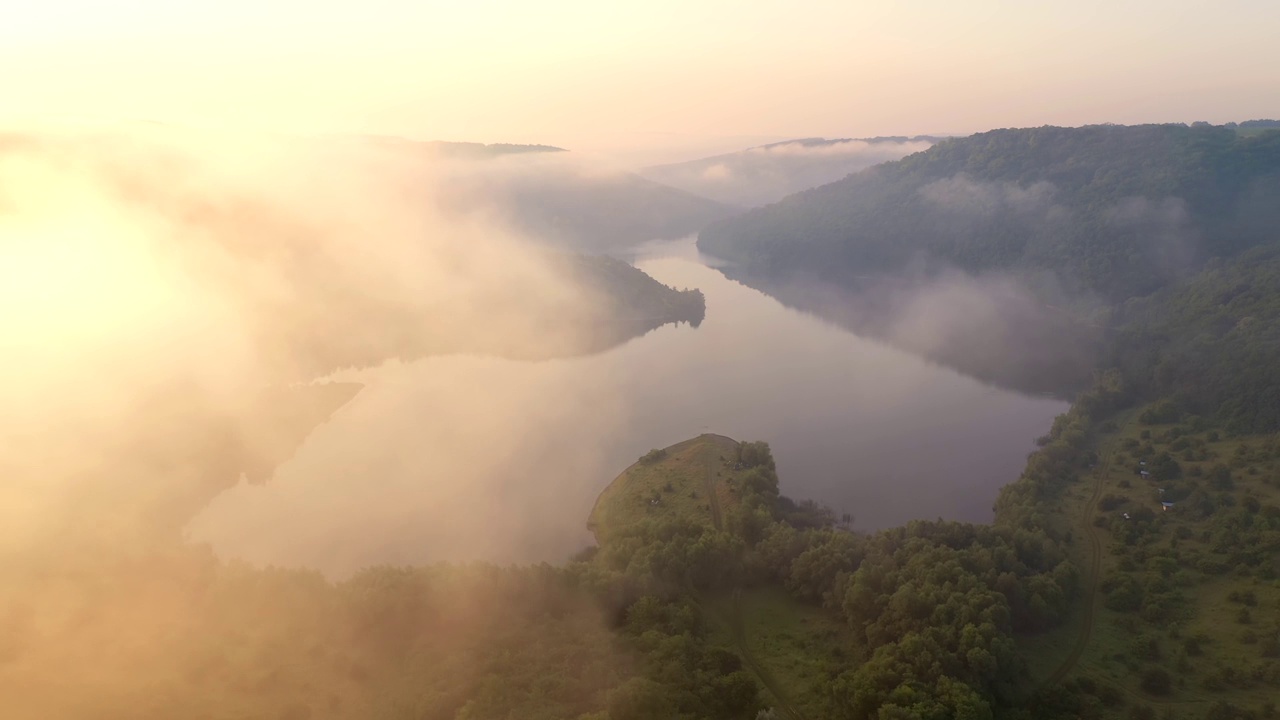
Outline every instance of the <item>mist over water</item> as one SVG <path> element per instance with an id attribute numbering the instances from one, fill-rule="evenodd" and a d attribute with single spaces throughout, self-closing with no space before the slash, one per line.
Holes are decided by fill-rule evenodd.
<path id="1" fill-rule="evenodd" d="M 772 443 L 784 494 L 797 499 L 811 498 L 854 516 L 857 530 L 880 529 L 922 517 L 988 522 L 998 488 L 1016 478 L 1036 437 L 1044 433 L 1067 403 L 998 389 L 787 307 L 718 273 L 688 240 L 637 247 L 636 265 L 666 285 L 699 288 L 706 294 L 707 317 L 699 327 L 666 326 L 599 355 L 533 362 L 459 355 L 396 363 L 338 376 L 367 385 L 357 397 L 316 430 L 265 486 L 242 484 L 216 498 L 187 528 L 191 539 L 210 542 L 217 554 L 263 564 L 308 565 L 339 577 L 370 564 L 479 559 L 501 562 L 558 561 L 591 542 L 584 523 L 597 493 L 640 454 L 706 431 Z"/>

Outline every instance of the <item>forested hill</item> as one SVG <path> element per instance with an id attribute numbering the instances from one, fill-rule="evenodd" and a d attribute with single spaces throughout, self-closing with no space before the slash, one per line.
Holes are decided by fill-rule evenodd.
<path id="1" fill-rule="evenodd" d="M 1165 415 L 1193 414 L 1214 418 L 1229 432 L 1236 434 L 1280 431 L 1280 243 L 1254 248 L 1226 262 L 1215 262 L 1194 277 L 1151 296 L 1126 304 L 1117 315 L 1104 364 L 1120 369 L 1130 386 L 1148 398 L 1164 398 Z"/>
<path id="2" fill-rule="evenodd" d="M 787 198 L 779 202 L 709 226 L 698 238 L 701 250 L 735 262 L 746 275 L 776 280 L 796 273 L 844 283 L 862 275 L 900 273 L 909 266 L 928 272 L 946 267 L 977 273 L 995 270 L 1048 271 L 1072 294 L 1093 293 L 1114 301 L 1147 293 L 1199 266 L 1206 258 L 1232 254 L 1274 235 L 1280 219 L 1280 131 L 1248 135 L 1229 127 L 1169 125 L 1004 129 L 943 141 L 926 151 Z"/>

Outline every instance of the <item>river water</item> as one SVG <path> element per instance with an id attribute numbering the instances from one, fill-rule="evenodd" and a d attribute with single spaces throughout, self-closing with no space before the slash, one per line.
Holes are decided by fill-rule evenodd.
<path id="1" fill-rule="evenodd" d="M 306 565 L 340 577 L 366 565 L 478 559 L 499 562 L 561 561 L 590 542 L 584 524 L 596 494 L 640 454 L 707 431 L 772 444 L 784 494 L 797 499 L 811 498 L 854 516 L 854 529 L 875 530 L 923 517 L 987 522 L 999 487 L 1017 478 L 1036 437 L 1045 433 L 1066 403 L 999 389 L 779 304 L 771 297 L 727 279 L 689 241 L 643 245 L 633 254 L 636 265 L 667 285 L 702 289 L 708 309 L 700 327 L 669 325 L 595 356 L 534 362 L 467 356 L 436 357 L 347 374 L 339 379 L 363 381 L 366 389 L 315 431 L 267 485 L 242 484 L 216 498 L 187 528 L 192 539 L 211 543 L 217 554 L 261 564 Z"/>

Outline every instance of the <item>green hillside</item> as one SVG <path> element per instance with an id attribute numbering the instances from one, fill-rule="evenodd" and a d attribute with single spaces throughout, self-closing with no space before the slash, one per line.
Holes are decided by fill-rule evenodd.
<path id="1" fill-rule="evenodd" d="M 1229 258 L 1252 247 L 1280 239 L 1280 130 L 1244 135 L 1229 127 L 1172 125 L 1010 128 L 942 141 L 923 152 L 867 170 L 708 226 L 698 236 L 699 249 L 728 261 L 721 269 L 726 275 L 774 295 L 783 302 L 994 383 L 1028 392 L 1049 392 L 1068 398 L 1088 386 L 1114 312 L 1128 300 L 1146 296 L 1194 275 L 1215 258 Z"/>
<path id="2" fill-rule="evenodd" d="M 1166 418 L 1150 407 L 1121 415 L 1099 439 L 1103 460 L 1056 504 L 1064 528 L 1073 535 L 1074 557 L 1097 592 L 1064 636 L 1048 636 L 1023 643 L 1024 651 L 1041 661 L 1042 679 L 1083 678 L 1085 686 L 1097 686 L 1106 704 L 1171 709 L 1199 717 L 1215 703 L 1226 702 L 1245 708 L 1263 708 L 1280 687 L 1280 526 L 1280 461 L 1276 436 L 1226 437 L 1195 417 Z"/>
<path id="3" fill-rule="evenodd" d="M 1201 273 L 1152 296 L 1128 303 L 1117 312 L 1105 364 L 1120 368 L 1133 389 L 1149 399 L 1163 398 L 1166 412 L 1189 412 L 1219 421 L 1225 431 L 1242 434 L 1280 431 L 1280 297 L 1280 243 L 1254 248 L 1234 259 L 1213 263 Z"/>
<path id="4" fill-rule="evenodd" d="M 1280 131 L 1245 137 L 1225 127 L 1172 125 L 1052 127 L 996 130 L 941 142 L 924 152 L 878 166 L 709 226 L 699 236 L 700 249 L 736 262 L 743 275 L 774 279 L 798 273 L 848 283 L 861 275 L 903 272 L 909 265 L 926 270 L 948 267 L 974 272 L 1004 270 L 1052 272 L 1071 295 L 1094 293 L 1113 301 L 1148 293 L 1213 257 L 1235 253 L 1273 235 L 1280 211 L 1274 200 L 1280 187 Z"/>

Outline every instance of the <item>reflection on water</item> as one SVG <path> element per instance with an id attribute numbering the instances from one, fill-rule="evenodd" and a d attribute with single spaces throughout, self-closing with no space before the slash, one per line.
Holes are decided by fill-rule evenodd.
<path id="1" fill-rule="evenodd" d="M 773 447 L 785 495 L 817 500 L 854 516 L 856 529 L 889 527 L 917 517 L 987 521 L 998 487 L 1016 478 L 1036 436 L 1043 434 L 1066 403 L 1000 390 L 825 323 L 724 277 L 698 257 L 691 241 L 641 246 L 636 264 L 668 286 L 701 288 L 706 295 L 707 317 L 699 328 L 667 326 L 599 355 L 537 363 L 462 356 L 433 358 L 351 374 L 368 387 L 313 434 L 267 486 L 242 485 L 218 497 L 188 527 L 193 539 L 210 541 L 218 553 L 264 563 L 313 566 L 340 575 L 369 564 L 481 559 L 503 562 L 558 561 L 590 542 L 583 525 L 595 496 L 619 471 L 644 452 L 709 430 L 741 439 L 766 439 Z"/>

